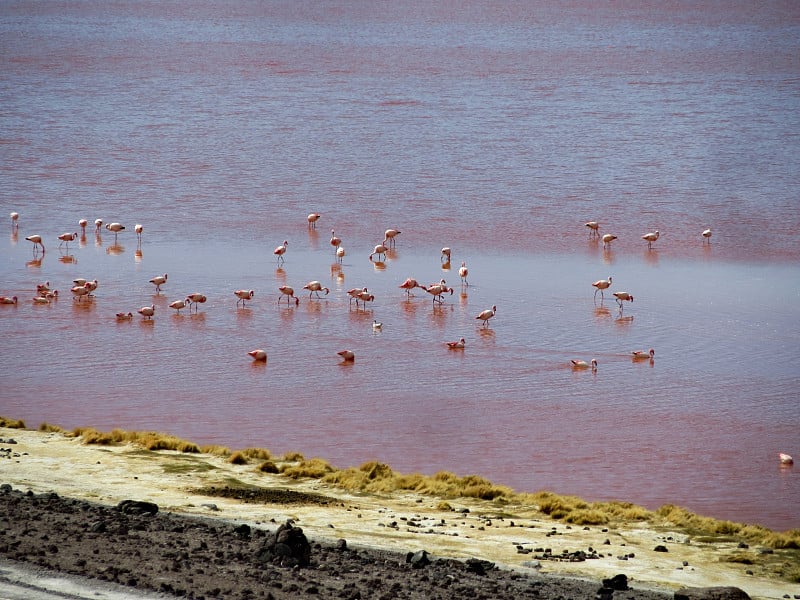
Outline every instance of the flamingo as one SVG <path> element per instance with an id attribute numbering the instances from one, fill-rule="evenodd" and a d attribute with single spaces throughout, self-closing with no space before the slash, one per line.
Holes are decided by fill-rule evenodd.
<path id="1" fill-rule="evenodd" d="M 71 288 L 71 291 L 73 295 L 73 299 L 78 299 L 78 301 L 81 301 L 82 297 L 90 295 L 90 288 L 88 283 L 83 285 L 77 285 Z"/>
<path id="2" fill-rule="evenodd" d="M 401 233 L 401 231 L 394 229 L 387 229 L 385 232 L 384 244 L 388 244 L 394 248 L 396 242 L 395 237 Z"/>
<path id="3" fill-rule="evenodd" d="M 78 223 L 82 231 L 82 235 L 85 235 L 85 230 L 88 223 L 88 222 L 85 218 L 81 218 Z"/>
<path id="4" fill-rule="evenodd" d="M 186 308 L 187 305 L 190 306 L 190 303 L 185 300 L 177 300 L 170 303 L 168 307 L 175 309 L 179 315 L 181 309 Z"/>
<path id="5" fill-rule="evenodd" d="M 255 361 L 260 362 L 267 362 L 267 354 L 265 350 L 261 349 L 257 349 L 247 352 Z"/>
<path id="6" fill-rule="evenodd" d="M 77 278 L 73 280 L 74 285 L 85 285 L 87 282 L 88 281 L 84 278 Z"/>
<path id="7" fill-rule="evenodd" d="M 316 229 L 316 222 L 320 219 L 321 215 L 317 213 L 310 213 L 307 217 L 308 227 L 312 229 Z"/>
<path id="8" fill-rule="evenodd" d="M 33 304 L 49 304 L 50 302 L 50 298 L 42 296 L 37 296 L 33 298 L 32 299 Z"/>
<path id="9" fill-rule="evenodd" d="M 46 282 L 39 284 L 36 285 L 36 289 L 38 294 L 44 293 L 50 290 L 50 285 L 49 281 L 46 281 Z"/>
<path id="10" fill-rule="evenodd" d="M 632 295 L 627 292 L 622 291 L 618 292 L 613 293 L 616 299 L 621 312 L 623 308 L 623 301 L 629 301 L 633 303 L 634 299 L 633 295 Z"/>
<path id="11" fill-rule="evenodd" d="M 350 297 L 350 304 L 352 304 L 352 301 L 355 299 L 358 306 L 358 296 L 362 293 L 369 292 L 367 287 L 362 288 L 353 288 L 347 291 L 347 293 Z"/>
<path id="12" fill-rule="evenodd" d="M 372 325 L 373 331 L 377 331 L 382 329 L 382 323 L 381 323 L 374 319 Z"/>
<path id="13" fill-rule="evenodd" d="M 59 294 L 58 290 L 49 290 L 39 293 L 40 298 L 41 297 L 47 298 L 50 299 L 57 299 Z"/>
<path id="14" fill-rule="evenodd" d="M 488 328 L 488 321 L 495 316 L 496 312 L 496 306 L 494 306 L 490 309 L 487 309 L 483 311 L 474 318 L 478 319 L 483 320 L 483 326 Z"/>
<path id="15" fill-rule="evenodd" d="M 453 350 L 457 350 L 464 349 L 465 347 L 465 340 L 466 339 L 462 338 L 458 341 L 454 341 L 448 342 L 446 344 L 449 349 Z"/>
<path id="16" fill-rule="evenodd" d="M 599 237 L 599 222 L 595 221 L 590 221 L 584 224 L 588 228 L 590 237 Z"/>
<path id="17" fill-rule="evenodd" d="M 149 306 L 144 306 L 138 309 L 137 308 L 137 312 L 142 315 L 145 319 L 150 320 L 153 316 L 155 312 L 155 305 Z"/>
<path id="18" fill-rule="evenodd" d="M 299 299 L 294 294 L 294 290 L 291 286 L 283 285 L 278 288 L 281 293 L 278 299 L 278 303 L 280 303 L 281 299 L 285 296 L 287 300 L 287 307 L 289 304 L 290 299 L 294 299 L 297 306 L 299 304 Z"/>
<path id="19" fill-rule="evenodd" d="M 421 286 L 427 292 L 433 296 L 432 302 L 438 302 L 441 304 L 443 301 L 443 294 L 449 291 L 452 296 L 453 290 L 446 285 L 446 282 L 443 278 L 439 283 L 431 285 L 427 287 Z"/>
<path id="20" fill-rule="evenodd" d="M 69 242 L 75 240 L 78 236 L 77 232 L 74 233 L 64 233 L 58 236 L 58 239 L 62 241 L 59 244 L 59 249 L 65 241 L 66 243 L 68 251 L 68 246 Z"/>
<path id="21" fill-rule="evenodd" d="M 133 314 L 130 312 L 126 313 L 122 312 L 118 312 L 117 314 L 116 312 L 116 320 L 119 321 L 131 320 L 133 318 Z"/>
<path id="22" fill-rule="evenodd" d="M 283 244 L 275 248 L 273 252 L 278 258 L 278 263 L 281 264 L 284 262 L 284 255 L 287 251 L 288 241 L 284 240 Z"/>
<path id="23" fill-rule="evenodd" d="M 572 359 L 571 363 L 574 369 L 584 369 L 591 368 L 592 372 L 597 370 L 597 360 L 593 359 L 589 362 L 582 360 L 578 360 Z"/>
<path id="24" fill-rule="evenodd" d="M 611 286 L 612 282 L 612 278 L 610 275 L 607 279 L 603 280 L 599 280 L 591 284 L 597 289 L 594 294 L 594 298 L 596 299 L 596 295 L 599 290 L 601 294 L 601 299 L 604 298 L 603 291 Z"/>
<path id="25" fill-rule="evenodd" d="M 384 244 L 379 244 L 374 247 L 373 252 L 368 256 L 371 261 L 373 256 L 377 254 L 379 258 L 382 254 L 385 260 L 386 256 L 386 253 L 388 249 Z"/>
<path id="26" fill-rule="evenodd" d="M 612 234 L 606 234 L 602 236 L 603 245 L 605 249 L 606 247 L 610 248 L 611 242 L 619 238 Z"/>
<path id="27" fill-rule="evenodd" d="M 99 234 L 101 228 L 103 224 L 103 220 L 98 218 L 94 221 L 95 227 L 95 232 Z"/>
<path id="28" fill-rule="evenodd" d="M 154 277 L 148 281 L 156 286 L 156 292 L 160 294 L 161 288 L 159 287 L 166 282 L 168 278 L 168 274 L 164 273 L 163 275 Z"/>
<path id="29" fill-rule="evenodd" d="M 120 223 L 114 222 L 105 225 L 105 228 L 109 231 L 113 232 L 115 235 L 115 245 L 117 242 L 117 237 L 118 233 L 125 230 L 125 226 Z"/>
<path id="30" fill-rule="evenodd" d="M 329 292 L 329 288 L 322 286 L 321 282 L 317 281 L 310 281 L 302 288 L 308 290 L 309 290 L 309 298 L 311 298 L 312 294 L 315 293 L 317 298 L 320 298 L 319 292 L 323 290 L 326 296 Z"/>
<path id="31" fill-rule="evenodd" d="M 87 281 L 85 284 L 89 290 L 90 296 L 92 292 L 93 292 L 97 289 L 98 285 L 98 281 L 95 279 L 91 281 Z"/>
<path id="32" fill-rule="evenodd" d="M 35 253 L 37 246 L 41 246 L 43 252 L 45 252 L 45 247 L 43 243 L 42 244 L 42 239 L 41 235 L 31 235 L 24 238 L 34 244 L 33 248 Z"/>
<path id="33" fill-rule="evenodd" d="M 137 236 L 139 242 L 141 243 L 142 236 L 143 230 L 143 225 L 141 224 L 135 224 L 134 229 L 135 232 Z"/>
<path id="34" fill-rule="evenodd" d="M 793 458 L 791 455 L 781 452 L 779 453 L 778 454 L 780 463 L 784 465 L 792 465 L 793 463 Z"/>
<path id="35" fill-rule="evenodd" d="M 468 268 L 466 267 L 466 263 L 462 261 L 461 265 L 459 269 L 459 275 L 461 279 L 463 284 L 468 286 L 469 285 L 467 280 L 468 272 Z"/>
<path id="36" fill-rule="evenodd" d="M 11 212 L 10 215 L 12 227 L 14 229 L 18 228 L 19 224 L 18 226 L 19 213 L 15 212 Z"/>
<path id="37" fill-rule="evenodd" d="M 340 238 L 335 235 L 335 232 L 332 228 L 331 233 L 330 243 L 334 248 L 335 250 L 341 245 L 342 241 Z"/>
<path id="38" fill-rule="evenodd" d="M 345 349 L 337 352 L 338 355 L 341 356 L 344 362 L 354 362 L 355 356 L 352 350 Z"/>
<path id="39" fill-rule="evenodd" d="M 356 296 L 356 303 L 358 307 L 359 299 L 363 304 L 366 309 L 366 303 L 374 301 L 375 297 L 374 295 L 366 291 L 363 291 Z"/>
<path id="40" fill-rule="evenodd" d="M 447 247 L 443 247 L 441 251 L 441 262 L 448 263 L 450 262 L 451 252 L 451 248 Z"/>
<path id="41" fill-rule="evenodd" d="M 424 289 L 424 286 L 420 285 L 415 279 L 411 278 L 407 278 L 403 283 L 398 286 L 400 288 L 406 290 L 408 296 L 411 297 L 411 290 L 417 287 Z"/>
<path id="42" fill-rule="evenodd" d="M 254 298 L 254 290 L 246 290 L 240 289 L 233 292 L 237 297 L 237 307 L 240 301 L 243 308 L 245 305 L 245 301 Z"/>
<path id="43" fill-rule="evenodd" d="M 651 348 L 648 352 L 642 351 L 635 351 L 631 352 L 631 356 L 633 360 L 653 359 L 655 354 L 654 349 Z"/>
<path id="44" fill-rule="evenodd" d="M 18 300 L 17 296 L 8 297 L 4 296 L 0 296 L 0 304 L 6 305 L 7 304 L 17 304 Z"/>
<path id="45" fill-rule="evenodd" d="M 660 234 L 658 230 L 653 231 L 655 232 L 650 232 L 645 234 L 641 236 L 643 240 L 648 241 L 648 249 L 652 249 L 652 243 L 658 239 Z"/>
<path id="46" fill-rule="evenodd" d="M 340 246 L 336 249 L 336 257 L 338 262 L 342 264 L 343 258 L 346 254 L 344 247 Z"/>
<path id="47" fill-rule="evenodd" d="M 204 303 L 207 301 L 207 297 L 201 293 L 195 292 L 187 296 L 186 300 L 190 305 L 190 312 L 193 305 L 197 314 L 198 311 L 198 304 Z"/>
<path id="48" fill-rule="evenodd" d="M 712 235 L 712 231 L 710 228 L 706 228 L 701 234 L 703 238 L 703 243 L 707 243 L 706 242 L 710 244 L 710 239 Z"/>

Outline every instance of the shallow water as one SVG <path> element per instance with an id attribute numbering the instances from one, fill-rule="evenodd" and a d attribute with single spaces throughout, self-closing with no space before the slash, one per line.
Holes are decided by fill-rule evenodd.
<path id="1" fill-rule="evenodd" d="M 755 14 L 744 3 L 720 17 L 713 6 L 599 8 L 593 5 L 439 5 L 394 4 L 359 13 L 350 2 L 331 3 L 321 14 L 312 3 L 238 3 L 221 19 L 212 5 L 71 4 L 64 10 L 22 2 L 0 7 L 2 71 L 1 209 L 20 211 L 20 230 L 0 242 L 0 294 L 20 296 L 19 306 L 0 306 L 0 330 L 6 342 L 0 413 L 29 423 L 164 430 L 200 443 L 300 451 L 342 467 L 378 459 L 401 471 L 476 473 L 523 491 L 547 489 L 593 499 L 622 498 L 653 508 L 672 502 L 705 514 L 783 529 L 800 526 L 798 470 L 777 465 L 778 450 L 800 455 L 797 352 L 800 348 L 798 208 L 798 14 L 795 6 L 772 2 Z M 117 239 L 105 230 L 61 251 L 55 236 L 99 217 L 128 225 Z M 410 301 L 397 286 L 409 275 L 426 284 L 445 278 L 456 292 L 437 307 L 422 289 Z M 611 295 L 594 301 L 591 282 L 608 276 L 636 298 L 620 312 Z M 381 265 L 367 259 L 386 227 L 400 228 L 396 249 Z M 94 302 L 73 302 L 67 290 L 76 276 L 100 281 Z M 167 304 L 197 290 L 209 296 L 197 314 L 175 313 Z M 620 237 L 608 250 L 590 238 L 583 223 L 592 218 Z M 62 293 L 49 307 L 32 305 L 35 284 L 47 280 Z M 367 286 L 377 299 L 367 310 L 351 306 L 345 291 Z M 113 314 L 155 304 L 156 319 L 116 322 Z M 331 290 L 322 300 L 309 300 L 301 286 L 316 278 Z M 278 285 L 294 286 L 300 305 L 278 305 Z M 348 253 L 339 267 L 328 242 L 333 227 Z M 36 258 L 24 236 L 42 233 L 48 251 Z M 598 359 L 598 371 L 572 371 L 571 358 Z M 656 348 L 655 361 L 630 361 L 630 350 Z M 494 304 L 498 315 L 483 329 L 474 315 Z M 256 291 L 246 308 L 237 308 L 233 289 Z M 335 352 L 348 346 L 356 352 L 356 363 L 342 366 Z M 252 364 L 246 351 L 267 348 L 268 364 Z M 663 234 L 651 251 L 639 236 L 655 228 Z M 159 296 L 147 280 L 164 272 L 170 277 Z M 290 242 L 283 267 L 271 253 L 284 239 Z M 458 283 L 460 261 L 468 262 L 470 286 Z M 322 212 L 317 231 L 307 229 L 305 214 Z M 445 341 L 466 338 L 465 351 L 448 351 Z M 442 246 L 454 249 L 449 269 L 439 260 Z M 132 231 L 134 221 L 146 226 L 141 247 Z M 712 226 L 711 244 L 703 244 L 699 232 Z"/>

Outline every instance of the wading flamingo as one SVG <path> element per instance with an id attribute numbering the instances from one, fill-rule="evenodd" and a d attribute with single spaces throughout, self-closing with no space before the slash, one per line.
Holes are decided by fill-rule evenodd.
<path id="1" fill-rule="evenodd" d="M 177 300 L 170 303 L 168 307 L 175 309 L 179 314 L 181 309 L 185 308 L 191 304 L 186 300 Z"/>
<path id="2" fill-rule="evenodd" d="M 162 285 L 166 282 L 168 278 L 168 274 L 164 273 L 163 275 L 157 276 L 148 281 L 156 286 L 156 293 L 160 293 L 161 289 L 160 285 Z"/>
<path id="3" fill-rule="evenodd" d="M 343 258 L 346 254 L 345 248 L 340 245 L 336 250 L 336 254 L 337 262 L 342 264 Z"/>
<path id="4" fill-rule="evenodd" d="M 12 228 L 14 229 L 18 228 L 19 213 L 15 212 L 11 212 L 10 215 Z"/>
<path id="5" fill-rule="evenodd" d="M 611 286 L 612 282 L 612 278 L 610 275 L 608 278 L 603 280 L 599 280 L 591 284 L 592 286 L 596 288 L 594 295 L 595 300 L 596 299 L 596 295 L 599 290 L 601 294 L 601 299 L 605 298 L 604 297 L 603 291 Z"/>
<path id="6" fill-rule="evenodd" d="M 643 240 L 648 241 L 648 249 L 652 249 L 652 244 L 659 238 L 660 234 L 658 230 L 653 231 L 655 232 L 650 232 L 645 234 L 641 236 Z"/>
<path id="7" fill-rule="evenodd" d="M 320 219 L 321 215 L 317 213 L 310 213 L 307 217 L 308 227 L 312 229 L 316 229 L 316 222 Z"/>
<path id="8" fill-rule="evenodd" d="M 399 288 L 404 289 L 409 297 L 411 296 L 411 290 L 417 287 L 424 289 L 424 286 L 420 285 L 415 279 L 411 278 L 407 278 L 403 283 L 398 286 Z"/>
<path id="9" fill-rule="evenodd" d="M 81 218 L 78 223 L 82 231 L 81 230 L 82 235 L 85 235 L 85 230 L 88 223 L 87 219 Z"/>
<path id="10" fill-rule="evenodd" d="M 347 291 L 348 296 L 350 296 L 350 303 L 352 306 L 352 301 L 355 299 L 358 306 L 358 297 L 362 292 L 365 293 L 369 291 L 367 287 L 362 288 L 353 288 Z"/>
<path id="11" fill-rule="evenodd" d="M 386 253 L 388 249 L 384 244 L 379 244 L 374 247 L 373 252 L 369 255 L 369 259 L 372 260 L 372 257 L 377 254 L 379 259 L 382 254 L 385 261 Z"/>
<path id="12" fill-rule="evenodd" d="M 193 305 L 196 313 L 198 312 L 198 304 L 206 303 L 207 298 L 204 294 L 195 292 L 187 296 L 186 300 L 190 305 L 190 312 Z"/>
<path id="13" fill-rule="evenodd" d="M 443 247 L 441 251 L 441 262 L 448 263 L 450 262 L 451 256 L 451 248 L 449 247 Z"/>
<path id="14" fill-rule="evenodd" d="M 155 305 L 149 306 L 143 306 L 136 311 L 143 316 L 147 320 L 151 320 L 155 312 Z"/>
<path id="15" fill-rule="evenodd" d="M 466 267 L 466 263 L 462 261 L 461 265 L 459 269 L 459 275 L 463 284 L 468 286 L 469 284 L 467 280 L 468 272 L 468 268 Z"/>
<path id="16" fill-rule="evenodd" d="M 357 307 L 360 300 L 363 304 L 366 309 L 367 302 L 371 302 L 374 301 L 375 297 L 374 295 L 366 291 L 363 291 L 356 296 L 356 303 Z"/>
<path id="17" fill-rule="evenodd" d="M 634 296 L 624 291 L 618 292 L 613 292 L 621 311 L 623 306 L 624 301 L 634 302 Z"/>
<path id="18" fill-rule="evenodd" d="M 599 222 L 595 221 L 590 221 L 584 224 L 588 228 L 590 237 L 599 237 Z"/>
<path id="19" fill-rule="evenodd" d="M 332 228 L 331 233 L 330 244 L 334 247 L 334 251 L 341 245 L 342 241 L 340 238 L 335 235 L 335 232 Z"/>
<path id="20" fill-rule="evenodd" d="M 785 465 L 789 465 L 793 464 L 793 458 L 791 455 L 784 453 L 781 452 L 778 454 L 780 463 Z"/>
<path id="21" fill-rule="evenodd" d="M 488 327 L 489 318 L 490 319 L 494 317 L 496 313 L 496 306 L 494 306 L 490 309 L 485 310 L 475 317 L 477 319 L 483 320 L 483 326 Z"/>
<path id="22" fill-rule="evenodd" d="M 384 237 L 384 245 L 388 245 L 394 247 L 396 243 L 395 237 L 401 233 L 401 231 L 394 229 L 386 229 Z"/>
<path id="23" fill-rule="evenodd" d="M 618 239 L 616 235 L 610 234 L 606 234 L 602 236 L 602 239 L 604 248 L 610 248 L 611 244 L 614 240 Z"/>
<path id="24" fill-rule="evenodd" d="M 354 362 L 355 356 L 352 350 L 345 349 L 337 352 L 337 354 L 341 357 L 344 362 Z"/>
<path id="25" fill-rule="evenodd" d="M 457 350 L 464 349 L 465 347 L 465 340 L 466 339 L 462 338 L 460 340 L 456 341 L 447 342 L 446 344 L 449 349 L 453 350 Z"/>
<path id="26" fill-rule="evenodd" d="M 289 305 L 290 299 L 294 299 L 296 305 L 299 305 L 299 298 L 294 295 L 294 290 L 291 286 L 283 285 L 278 288 L 281 293 L 278 299 L 279 304 L 285 296 L 287 300 L 287 306 Z"/>
<path id="27" fill-rule="evenodd" d="M 142 236 L 143 230 L 143 225 L 141 224 L 135 224 L 134 230 L 137 236 L 139 242 L 141 243 Z"/>
<path id="28" fill-rule="evenodd" d="M 245 305 L 245 301 L 254 298 L 254 290 L 241 290 L 237 290 L 233 292 L 237 297 L 237 307 L 240 301 L 243 308 Z"/>
<path id="29" fill-rule="evenodd" d="M 453 290 L 446 285 L 446 281 L 442 278 L 439 283 L 430 285 L 426 287 L 422 286 L 425 291 L 433 296 L 432 302 L 436 302 L 443 303 L 444 299 L 443 294 L 449 291 L 452 296 Z"/>
<path id="30" fill-rule="evenodd" d="M 317 281 L 311 281 L 302 287 L 306 290 L 309 290 L 309 298 L 311 298 L 312 294 L 316 294 L 316 298 L 321 298 L 319 294 L 320 291 L 323 291 L 326 296 L 330 291 L 328 287 L 322 286 L 321 282 Z"/>
<path id="31" fill-rule="evenodd" d="M 118 233 L 125 230 L 125 226 L 120 223 L 113 222 L 105 225 L 105 228 L 109 231 L 115 233 L 115 244 L 117 243 L 117 239 Z"/>
<path id="32" fill-rule="evenodd" d="M 287 250 L 288 242 L 284 240 L 283 244 L 275 248 L 273 252 L 278 258 L 278 263 L 281 264 L 284 262 L 284 256 Z"/>
<path id="33" fill-rule="evenodd" d="M 592 372 L 597 370 L 597 360 L 593 359 L 589 362 L 582 360 L 574 360 L 574 358 L 571 362 L 573 369 L 586 369 L 591 368 Z"/>
<path id="34" fill-rule="evenodd" d="M 631 356 L 633 360 L 653 359 L 655 354 L 654 349 L 651 348 L 648 352 L 642 351 L 635 351 L 631 352 Z"/>
<path id="35" fill-rule="evenodd" d="M 701 234 L 703 238 L 703 243 L 709 243 L 710 245 L 710 239 L 712 236 L 712 231 L 710 228 L 706 228 Z"/>
<path id="36" fill-rule="evenodd" d="M 30 235 L 25 238 L 26 240 L 31 242 L 34 244 L 33 248 L 35 253 L 37 246 L 41 246 L 43 252 L 45 252 L 45 247 L 43 243 L 42 244 L 42 239 L 41 235 Z"/>
<path id="37" fill-rule="evenodd" d="M 83 296 L 89 296 L 91 291 L 88 283 L 83 285 L 77 285 L 71 288 L 71 292 L 73 295 L 73 299 L 78 299 L 76 300 L 81 301 Z"/>
<path id="38" fill-rule="evenodd" d="M 77 232 L 73 233 L 64 233 L 58 236 L 59 241 L 60 239 L 59 248 L 63 245 L 62 244 L 66 243 L 67 249 L 68 251 L 68 246 L 69 242 L 75 240 L 78 236 Z"/>
<path id="39" fill-rule="evenodd" d="M 99 234 L 103 224 L 103 220 L 98 218 L 94 221 L 95 227 L 95 232 Z"/>
<path id="40" fill-rule="evenodd" d="M 261 349 L 256 349 L 248 352 L 248 354 L 255 360 L 253 361 L 266 362 L 267 360 L 267 354 L 265 350 Z"/>

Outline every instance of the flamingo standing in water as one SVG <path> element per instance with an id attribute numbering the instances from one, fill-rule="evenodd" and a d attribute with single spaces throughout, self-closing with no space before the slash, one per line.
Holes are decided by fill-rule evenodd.
<path id="1" fill-rule="evenodd" d="M 593 359 L 589 362 L 582 360 L 574 360 L 574 358 L 571 362 L 573 369 L 586 369 L 591 368 L 592 372 L 597 370 L 597 360 Z"/>
<path id="2" fill-rule="evenodd" d="M 453 350 L 457 350 L 464 349 L 465 347 L 465 340 L 466 339 L 462 338 L 460 340 L 456 341 L 447 342 L 446 344 L 448 348 L 449 349 Z"/>
<path id="3" fill-rule="evenodd" d="M 105 225 L 105 228 L 109 231 L 113 232 L 115 235 L 115 244 L 117 243 L 117 239 L 118 233 L 125 230 L 125 226 L 120 223 L 114 222 Z"/>
<path id="4" fill-rule="evenodd" d="M 441 251 L 441 262 L 448 263 L 450 263 L 451 255 L 451 248 L 449 247 L 443 247 Z"/>
<path id="5" fill-rule="evenodd" d="M 11 212 L 10 214 L 12 229 L 17 229 L 19 226 L 18 222 L 19 218 L 19 213 L 15 212 Z"/>
<path id="6" fill-rule="evenodd" d="M 37 246 L 41 246 L 43 252 L 45 252 L 45 247 L 43 243 L 42 244 L 42 239 L 41 235 L 30 235 L 25 238 L 26 240 L 31 242 L 34 244 L 33 248 L 35 253 Z"/>
<path id="7" fill-rule="evenodd" d="M 703 243 L 709 243 L 710 245 L 710 239 L 712 236 L 712 231 L 710 228 L 706 228 L 701 234 L 703 238 Z"/>
<path id="8" fill-rule="evenodd" d="M 606 234 L 602 236 L 602 239 L 604 248 L 610 248 L 611 244 L 614 240 L 618 239 L 616 235 L 610 234 Z"/>
<path id="9" fill-rule="evenodd" d="M 179 315 L 180 314 L 180 310 L 186 307 L 187 305 L 190 306 L 190 303 L 184 299 L 180 299 L 182 300 L 177 300 L 170 303 L 168 307 L 175 309 Z"/>
<path id="10" fill-rule="evenodd" d="M 394 247 L 396 243 L 395 237 L 401 233 L 401 231 L 394 229 L 386 229 L 385 234 L 384 245 L 388 244 L 389 246 Z"/>
<path id="11" fill-rule="evenodd" d="M 159 287 L 166 282 L 168 278 L 168 273 L 154 277 L 148 281 L 156 286 L 156 292 L 160 294 L 161 288 Z"/>
<path id="12" fill-rule="evenodd" d="M 73 299 L 78 299 L 78 301 L 81 301 L 83 296 L 89 296 L 91 291 L 88 283 L 82 285 L 77 285 L 71 288 L 71 291 L 73 295 Z"/>
<path id="13" fill-rule="evenodd" d="M 198 304 L 204 303 L 207 301 L 207 297 L 204 294 L 195 292 L 187 296 L 186 300 L 190 305 L 190 313 L 193 305 L 197 314 L 198 310 Z"/>
<path id="14" fill-rule="evenodd" d="M 243 308 L 245 305 L 245 301 L 254 298 L 254 290 L 237 290 L 233 292 L 237 297 L 237 307 L 240 301 Z"/>
<path id="15" fill-rule="evenodd" d="M 443 303 L 443 294 L 449 291 L 452 296 L 453 290 L 446 285 L 446 282 L 443 278 L 439 283 L 428 286 L 422 288 L 427 292 L 433 296 L 432 302 L 436 302 Z"/>
<path id="16" fill-rule="evenodd" d="M 294 290 L 291 286 L 283 285 L 278 288 L 281 293 L 278 299 L 279 304 L 283 298 L 286 297 L 288 307 L 290 299 L 294 299 L 296 305 L 299 305 L 299 298 L 294 295 Z"/>
<path id="17" fill-rule="evenodd" d="M 284 262 L 284 256 L 287 250 L 288 242 L 284 240 L 283 244 L 275 248 L 273 252 L 278 258 L 278 263 L 281 264 Z"/>
<path id="18" fill-rule="evenodd" d="M 318 213 L 310 213 L 307 217 L 308 227 L 311 229 L 316 229 L 316 222 L 320 219 L 321 215 Z"/>
<path id="19" fill-rule="evenodd" d="M 81 219 L 80 219 L 78 223 L 82 231 L 81 232 L 82 235 L 85 236 L 85 230 L 88 223 L 87 219 L 83 218 Z"/>
<path id="20" fill-rule="evenodd" d="M 624 301 L 634 302 L 634 296 L 624 291 L 618 292 L 613 292 L 621 311 L 623 306 Z"/>
<path id="21" fill-rule="evenodd" d="M 367 302 L 371 302 L 374 301 L 375 297 L 374 295 L 366 291 L 363 291 L 356 296 L 356 302 L 357 308 L 360 300 L 364 304 L 365 310 L 366 308 Z"/>
<path id="22" fill-rule="evenodd" d="M 262 362 L 267 362 L 267 354 L 265 350 L 261 349 L 257 349 L 247 352 L 255 361 Z"/>
<path id="23" fill-rule="evenodd" d="M 648 352 L 642 351 L 635 351 L 631 352 L 631 356 L 633 360 L 639 360 L 650 359 L 650 360 L 654 359 L 654 353 L 655 355 L 654 349 L 651 348 Z"/>
<path id="24" fill-rule="evenodd" d="M 151 320 L 155 312 L 155 305 L 149 306 L 143 306 L 136 311 L 143 316 L 147 320 Z"/>
<path id="25" fill-rule="evenodd" d="M 358 307 L 358 298 L 361 293 L 368 293 L 368 287 L 364 287 L 362 288 L 353 288 L 347 291 L 347 293 L 350 297 L 350 303 L 352 306 L 352 302 L 355 298 Z"/>
<path id="26" fill-rule="evenodd" d="M 316 294 L 316 298 L 321 298 L 319 294 L 320 291 L 323 291 L 326 296 L 330 291 L 328 287 L 322 286 L 321 282 L 317 281 L 310 281 L 302 288 L 309 291 L 309 298 L 311 298 L 312 294 Z"/>
<path id="27" fill-rule="evenodd" d="M 488 328 L 488 323 L 490 319 L 494 317 L 496 313 L 496 305 L 491 308 L 483 311 L 474 318 L 478 319 L 483 320 L 483 326 Z"/>
<path id="28" fill-rule="evenodd" d="M 331 233 L 330 243 L 333 247 L 335 253 L 337 248 L 341 245 L 342 241 L 340 238 L 335 235 L 335 232 L 332 228 Z"/>
<path id="29" fill-rule="evenodd" d="M 468 269 L 465 262 L 462 261 L 461 265 L 459 269 L 459 275 L 463 284 L 468 286 L 469 284 L 467 280 L 468 273 Z"/>
<path id="30" fill-rule="evenodd" d="M 415 279 L 411 278 L 407 278 L 403 283 L 398 286 L 399 288 L 403 289 L 407 292 L 407 296 L 410 297 L 411 295 L 411 290 L 417 287 L 424 289 L 424 286 L 420 285 Z"/>
<path id="31" fill-rule="evenodd" d="M 778 454 L 780 463 L 784 465 L 792 465 L 793 463 L 793 458 L 791 455 L 781 452 L 779 453 Z"/>
<path id="32" fill-rule="evenodd" d="M 599 237 L 599 222 L 595 221 L 590 221 L 584 224 L 588 228 L 590 237 Z"/>
<path id="33" fill-rule="evenodd" d="M 610 275 L 607 279 L 595 281 L 592 285 L 597 289 L 594 294 L 594 298 L 596 299 L 596 295 L 599 290 L 601 294 L 601 299 L 605 298 L 604 297 L 603 291 L 611 286 L 612 282 L 612 278 Z"/>
<path id="34" fill-rule="evenodd" d="M 374 255 L 378 255 L 379 260 L 382 254 L 385 261 L 386 253 L 388 249 L 384 244 L 379 244 L 374 247 L 373 252 L 369 256 L 370 261 Z"/>
<path id="35" fill-rule="evenodd" d="M 655 232 L 650 232 L 645 234 L 641 236 L 643 240 L 648 241 L 648 249 L 652 249 L 652 244 L 659 238 L 660 234 L 658 230 L 653 231 Z"/>
<path id="36" fill-rule="evenodd" d="M 103 224 L 103 220 L 99 218 L 94 221 L 96 234 L 99 234 Z"/>
<path id="37" fill-rule="evenodd" d="M 353 351 L 346 349 L 337 352 L 338 355 L 341 356 L 344 362 L 354 362 L 355 356 Z"/>
<path id="38" fill-rule="evenodd" d="M 68 246 L 69 242 L 75 240 L 78 236 L 77 232 L 73 233 L 64 233 L 58 236 L 59 241 L 60 239 L 59 248 L 63 245 L 62 244 L 66 243 L 67 249 L 68 251 Z"/>
<path id="39" fill-rule="evenodd" d="M 141 243 L 143 230 L 143 225 L 141 224 L 135 224 L 134 230 L 137 236 L 139 243 Z"/>

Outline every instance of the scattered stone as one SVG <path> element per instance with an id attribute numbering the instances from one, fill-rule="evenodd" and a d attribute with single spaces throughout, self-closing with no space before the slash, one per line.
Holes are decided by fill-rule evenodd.
<path id="1" fill-rule="evenodd" d="M 655 552 L 661 552 L 665 553 L 669 551 L 667 547 L 663 545 L 657 545 L 654 549 Z"/>

